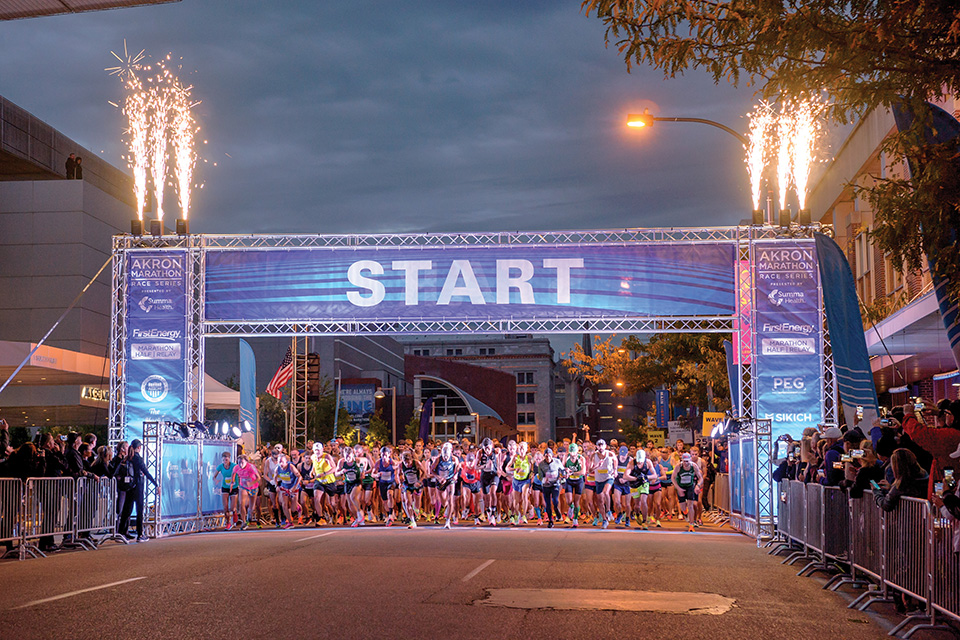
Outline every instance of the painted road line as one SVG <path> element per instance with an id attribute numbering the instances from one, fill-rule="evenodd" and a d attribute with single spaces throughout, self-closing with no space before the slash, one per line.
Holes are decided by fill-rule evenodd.
<path id="1" fill-rule="evenodd" d="M 27 608 L 33 606 L 71 597 L 85 593 L 108 588 L 144 579 L 147 576 L 141 576 L 102 585 L 74 591 L 59 595 L 30 602 L 13 608 L 12 610 Z"/>
<path id="2" fill-rule="evenodd" d="M 491 559 L 486 561 L 462 578 L 462 582 L 467 582 L 493 563 L 496 559 Z"/>
<path id="3" fill-rule="evenodd" d="M 295 542 L 298 542 L 310 540 L 334 534 L 337 531 L 329 531 L 327 532 L 295 540 Z"/>

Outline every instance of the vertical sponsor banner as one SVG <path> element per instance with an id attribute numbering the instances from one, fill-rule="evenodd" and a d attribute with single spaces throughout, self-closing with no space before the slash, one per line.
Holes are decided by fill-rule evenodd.
<path id="1" fill-rule="evenodd" d="M 656 407 L 656 427 L 660 429 L 666 429 L 669 418 L 669 389 L 655 389 Z"/>
<path id="2" fill-rule="evenodd" d="M 142 438 L 144 421 L 182 421 L 184 416 L 186 358 L 186 252 L 165 250 L 154 252 L 132 252 L 127 255 L 127 314 L 125 411 L 126 415 L 125 434 L 126 439 Z"/>
<path id="3" fill-rule="evenodd" d="M 754 418 L 772 420 L 773 440 L 786 433 L 798 438 L 804 428 L 815 426 L 822 420 L 821 387 L 821 358 L 820 347 L 822 343 L 816 250 L 813 242 L 791 242 L 757 242 L 754 248 L 756 299 L 754 331 L 756 336 L 754 357 L 756 376 Z"/>
<path id="4" fill-rule="evenodd" d="M 254 352 L 248 342 L 240 338 L 239 343 L 240 375 L 240 422 L 249 421 L 254 429 L 258 431 L 256 403 L 256 364 Z"/>

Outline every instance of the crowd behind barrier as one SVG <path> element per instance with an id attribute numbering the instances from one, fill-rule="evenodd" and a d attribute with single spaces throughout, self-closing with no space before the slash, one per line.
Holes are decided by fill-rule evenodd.
<path id="1" fill-rule="evenodd" d="M 126 543 L 127 539 L 117 533 L 117 480 L 113 478 L 60 478 L 0 479 L 0 543 L 7 548 L 4 557 L 15 555 L 21 560 L 31 557 L 46 557 L 42 540 L 52 540 L 54 536 L 62 536 L 64 547 L 94 550 L 107 540 Z"/>
<path id="2" fill-rule="evenodd" d="M 960 521 L 945 516 L 925 499 L 902 497 L 894 509 L 888 511 L 882 508 L 882 495 L 868 490 L 859 498 L 851 498 L 845 489 L 785 479 L 778 484 L 779 514 L 772 553 L 790 552 L 783 564 L 807 563 L 797 575 L 812 575 L 818 571 L 834 574 L 824 587 L 835 590 L 846 584 L 868 589 L 849 605 L 862 611 L 879 602 L 894 602 L 897 595 L 915 600 L 917 611 L 892 630 L 890 636 L 907 629 L 905 637 L 922 628 L 938 628 L 938 617 L 960 621 L 960 550 L 955 542 L 960 538 Z"/>

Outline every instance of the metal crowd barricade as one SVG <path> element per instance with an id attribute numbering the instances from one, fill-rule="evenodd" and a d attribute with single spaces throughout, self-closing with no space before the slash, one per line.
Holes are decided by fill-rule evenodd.
<path id="1" fill-rule="evenodd" d="M 824 545 L 823 510 L 824 488 L 821 484 L 811 483 L 804 486 L 805 498 L 804 542 L 807 552 L 805 556 L 796 560 L 805 559 L 810 562 L 796 575 L 803 575 L 808 571 L 815 568 L 822 568 L 825 562 L 823 553 Z"/>
<path id="2" fill-rule="evenodd" d="M 791 538 L 790 533 L 790 511 L 789 504 L 790 481 L 785 479 L 778 483 L 774 498 L 778 503 L 775 532 L 775 536 L 766 546 L 772 547 L 768 554 L 775 555 L 780 553 L 787 549 L 793 548 L 795 543 Z"/>
<path id="3" fill-rule="evenodd" d="M 96 480 L 83 478 L 77 480 L 75 509 L 77 542 L 87 548 L 95 549 L 106 540 L 113 540 L 127 544 L 128 540 L 116 532 L 117 520 L 116 514 L 117 492 L 117 479 L 104 477 Z M 101 538 L 95 539 L 92 534 L 102 534 Z"/>
<path id="4" fill-rule="evenodd" d="M 73 478 L 28 478 L 25 487 L 23 526 L 20 548 L 20 559 L 25 559 L 26 555 L 47 557 L 38 546 L 40 538 L 58 535 L 68 536 L 74 534 L 75 524 L 73 514 L 76 482 Z"/>
<path id="5" fill-rule="evenodd" d="M 792 554 L 783 560 L 782 564 L 792 564 L 801 559 L 809 559 L 806 544 L 806 487 L 804 483 L 799 481 L 790 481 L 788 493 L 789 525 L 789 536 L 791 540 L 800 545 L 802 549 Z"/>
<path id="6" fill-rule="evenodd" d="M 21 536 L 23 516 L 23 482 L 19 479 L 0 479 L 0 543 L 8 544 L 19 540 Z M 14 549 L 10 548 L 3 556 L 12 553 Z"/>
<path id="7" fill-rule="evenodd" d="M 960 621 L 960 551 L 953 541 L 960 535 L 960 521 L 953 519 L 943 518 L 937 513 L 931 517 L 929 544 L 932 551 L 929 565 L 931 577 L 931 603 L 933 611 Z"/>
<path id="8" fill-rule="evenodd" d="M 730 509 L 730 479 L 729 474 L 718 473 L 715 478 L 712 488 L 713 494 L 711 504 L 715 510 L 714 521 L 719 524 L 723 524 L 729 521 Z"/>

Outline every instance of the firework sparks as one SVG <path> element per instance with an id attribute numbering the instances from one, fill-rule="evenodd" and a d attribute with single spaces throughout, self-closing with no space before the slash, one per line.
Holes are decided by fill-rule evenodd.
<path id="1" fill-rule="evenodd" d="M 198 130 L 190 108 L 196 105 L 191 102 L 191 96 L 192 86 L 185 87 L 177 80 L 173 88 L 172 95 L 174 99 L 172 127 L 171 134 L 174 153 L 174 171 L 176 178 L 177 191 L 183 219 L 188 219 L 193 172 L 196 162 L 196 156 L 194 143 L 195 135 Z"/>
<path id="2" fill-rule="evenodd" d="M 124 38 L 123 57 L 112 51 L 110 52 L 118 61 L 120 65 L 104 68 L 111 75 L 116 75 L 123 79 L 133 75 L 140 69 L 140 64 L 145 56 L 145 50 L 142 49 L 139 53 L 132 55 L 128 53 L 126 40 Z"/>
<path id="3" fill-rule="evenodd" d="M 130 74 L 127 78 L 126 84 L 127 94 L 124 104 L 123 111 L 127 118 L 128 124 L 127 136 L 128 150 L 127 160 L 134 177 L 134 192 L 137 204 L 137 211 L 138 217 L 142 222 L 147 193 L 147 175 L 149 162 L 147 144 L 148 139 L 147 96 L 138 77 L 134 74 Z"/>
<path id="4" fill-rule="evenodd" d="M 788 111 L 783 111 L 777 121 L 777 137 L 778 141 L 776 174 L 779 194 L 779 205 L 781 211 L 786 209 L 786 202 L 791 180 L 791 169 L 792 149 L 795 143 L 792 136 L 793 126 L 793 119 Z"/>
<path id="5" fill-rule="evenodd" d="M 173 104 L 171 97 L 172 91 L 170 86 L 171 74 L 162 66 L 156 77 L 151 79 L 153 83 L 152 89 L 149 93 L 149 117 L 150 125 L 149 148 L 151 174 L 153 181 L 157 220 L 163 221 L 164 212 L 163 208 L 167 174 L 168 146 L 167 132 Z"/>
<path id="6" fill-rule="evenodd" d="M 792 156 L 791 171 L 796 189 L 800 211 L 805 209 L 807 192 L 807 186 L 814 157 L 814 153 L 818 140 L 821 131 L 817 117 L 820 110 L 820 103 L 814 100 L 804 100 L 795 105 L 792 112 Z"/>
<path id="7" fill-rule="evenodd" d="M 750 180 L 753 205 L 754 210 L 760 210 L 761 185 L 769 143 L 770 130 L 773 123 L 772 111 L 769 105 L 765 103 L 760 105 L 749 115 L 750 125 L 748 136 L 749 143 L 747 147 L 746 163 Z"/>

